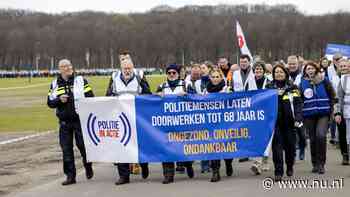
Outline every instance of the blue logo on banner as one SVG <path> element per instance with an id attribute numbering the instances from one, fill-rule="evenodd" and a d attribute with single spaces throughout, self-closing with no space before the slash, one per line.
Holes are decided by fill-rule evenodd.
<path id="1" fill-rule="evenodd" d="M 122 112 L 117 116 L 116 120 L 98 120 L 96 115 L 92 113 L 90 113 L 87 121 L 87 129 L 90 140 L 92 141 L 94 145 L 98 146 L 99 142 L 100 144 L 102 138 L 120 139 L 120 143 L 126 146 L 129 142 L 131 138 L 132 132 L 130 122 L 126 115 Z M 120 122 L 122 125 L 123 129 L 120 128 Z M 123 133 L 121 136 L 121 131 L 123 131 Z"/>

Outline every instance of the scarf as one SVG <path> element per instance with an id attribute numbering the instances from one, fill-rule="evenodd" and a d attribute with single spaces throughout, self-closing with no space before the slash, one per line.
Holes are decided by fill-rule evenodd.
<path id="1" fill-rule="evenodd" d="M 207 91 L 210 93 L 220 92 L 225 86 L 225 82 L 223 79 L 219 84 L 215 85 L 211 83 L 213 82 L 209 81 L 209 83 L 207 85 Z"/>

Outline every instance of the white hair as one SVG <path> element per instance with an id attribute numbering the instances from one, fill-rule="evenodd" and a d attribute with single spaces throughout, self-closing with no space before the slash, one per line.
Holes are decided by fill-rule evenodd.
<path id="1" fill-rule="evenodd" d="M 67 59 L 63 59 L 61 60 L 60 60 L 58 64 L 59 66 L 64 65 L 71 65 L 72 67 L 71 61 Z"/>

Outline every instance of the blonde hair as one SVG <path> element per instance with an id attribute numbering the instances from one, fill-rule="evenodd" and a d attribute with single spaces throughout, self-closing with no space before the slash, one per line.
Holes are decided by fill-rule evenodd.
<path id="1" fill-rule="evenodd" d="M 209 76 L 213 76 L 211 75 L 216 72 L 220 74 L 219 75 L 222 77 L 220 78 L 224 78 L 224 74 L 221 69 L 215 68 L 214 68 L 210 70 L 209 75 Z"/>

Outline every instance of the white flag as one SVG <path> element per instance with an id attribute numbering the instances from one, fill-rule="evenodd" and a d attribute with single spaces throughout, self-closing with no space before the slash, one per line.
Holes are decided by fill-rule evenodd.
<path id="1" fill-rule="evenodd" d="M 236 32 L 239 48 L 240 46 L 240 50 L 242 54 L 245 54 L 249 56 L 252 61 L 253 59 L 253 58 L 250 52 L 245 39 L 242 29 L 238 21 L 236 21 Z"/>

